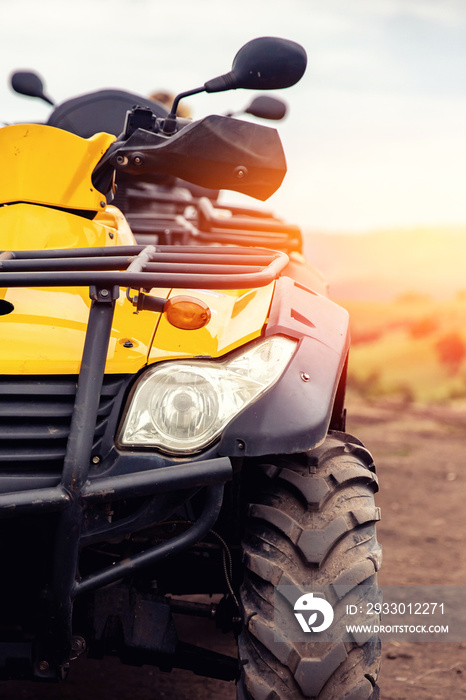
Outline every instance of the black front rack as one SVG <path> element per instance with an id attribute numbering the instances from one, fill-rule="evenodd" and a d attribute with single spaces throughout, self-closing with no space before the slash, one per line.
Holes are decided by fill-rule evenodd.
<path id="1" fill-rule="evenodd" d="M 115 286 L 149 290 L 153 288 L 238 289 L 266 286 L 277 278 L 288 262 L 287 254 L 277 251 L 242 247 L 194 246 L 116 246 L 111 248 L 60 249 L 19 251 L 6 251 L 0 254 L 0 287 Z"/>

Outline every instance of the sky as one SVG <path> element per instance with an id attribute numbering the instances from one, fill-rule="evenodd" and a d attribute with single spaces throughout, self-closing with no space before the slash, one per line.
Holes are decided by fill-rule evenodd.
<path id="1" fill-rule="evenodd" d="M 275 93 L 289 104 L 287 119 L 277 124 L 288 160 L 288 172 L 281 188 L 265 205 L 283 217 L 313 231 L 352 232 L 421 227 L 466 226 L 466 0 L 243 0 L 76 0 L 0 0 L 0 82 L 1 122 L 45 121 L 51 108 L 39 101 L 14 94 L 9 87 L 9 74 L 16 69 L 36 69 L 44 78 L 49 95 L 58 103 L 70 97 L 101 88 L 122 88 L 145 95 L 161 87 L 176 92 L 193 88 L 230 69 L 232 60 L 240 46 L 256 36 L 281 36 L 302 43 L 308 55 L 308 71 L 297 85 Z M 188 99 L 194 118 L 243 108 L 253 95 L 239 90 L 217 95 L 199 94 Z"/>

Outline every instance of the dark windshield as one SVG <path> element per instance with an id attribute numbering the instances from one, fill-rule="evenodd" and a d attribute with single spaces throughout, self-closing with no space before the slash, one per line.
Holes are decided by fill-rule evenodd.
<path id="1" fill-rule="evenodd" d="M 149 107 L 157 117 L 165 117 L 168 113 L 166 109 L 162 104 L 129 92 L 113 89 L 108 89 L 86 94 L 67 100 L 54 109 L 49 118 L 47 124 L 73 133 L 84 138 L 88 138 L 98 132 L 105 132 L 117 136 L 123 132 L 127 111 L 137 105 Z"/>

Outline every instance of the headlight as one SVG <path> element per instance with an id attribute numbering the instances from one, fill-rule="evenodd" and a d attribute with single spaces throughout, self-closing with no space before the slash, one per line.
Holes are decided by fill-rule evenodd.
<path id="1" fill-rule="evenodd" d="M 282 336 L 274 336 L 257 343 L 245 351 L 237 352 L 222 360 L 168 361 L 152 367 L 145 372 L 136 387 L 119 435 L 119 444 L 123 446 L 152 446 L 171 454 L 184 454 L 199 451 L 216 439 L 231 419 L 273 385 L 284 370 L 293 355 L 297 342 Z"/>

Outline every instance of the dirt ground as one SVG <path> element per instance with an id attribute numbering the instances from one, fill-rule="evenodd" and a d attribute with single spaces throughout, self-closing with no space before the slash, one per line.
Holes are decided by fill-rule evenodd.
<path id="1" fill-rule="evenodd" d="M 365 442 L 374 455 L 381 486 L 377 504 L 382 508 L 382 518 L 378 531 L 384 550 L 384 559 L 380 579 L 380 584 L 447 584 L 464 585 L 466 578 L 466 568 L 464 540 L 466 536 L 466 443 L 466 406 L 461 410 L 446 406 L 433 408 L 410 407 L 388 402 L 368 405 L 351 398 L 349 402 L 348 430 Z M 136 668 L 123 666 L 115 659 L 98 662 L 80 658 L 72 668 L 68 681 L 60 686 L 40 686 L 29 684 L 5 683 L 0 686 L 0 698 L 34 700 L 75 700 L 85 698 L 92 700 L 184 700 L 235 699 L 234 684 L 197 677 L 188 672 L 179 671 L 169 674 L 148 667 Z M 388 643 L 384 646 L 382 672 L 380 680 L 381 700 L 445 700 L 466 698 L 466 641 L 459 643 Z M 186 632 L 192 641 L 202 643 L 208 623 L 196 620 Z M 234 654 L 234 646 L 220 635 L 213 641 L 216 650 Z"/>
<path id="2" fill-rule="evenodd" d="M 382 518 L 378 528 L 378 536 L 383 548 L 383 563 L 378 582 L 384 585 L 411 584 L 423 585 L 438 584 L 464 585 L 466 581 L 466 565 L 464 541 L 466 534 L 466 512 L 464 505 L 466 494 L 466 406 L 456 409 L 446 406 L 433 408 L 407 407 L 391 402 L 366 405 L 359 402 L 350 402 L 347 429 L 364 441 L 373 454 L 379 476 L 380 490 L 377 501 L 382 510 Z M 387 643 L 383 649 L 382 673 L 379 681 L 382 700 L 441 700 L 466 698 L 466 635 L 463 643 Z"/>

